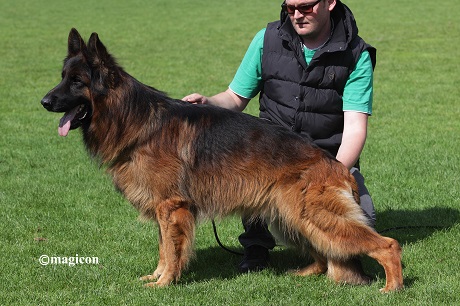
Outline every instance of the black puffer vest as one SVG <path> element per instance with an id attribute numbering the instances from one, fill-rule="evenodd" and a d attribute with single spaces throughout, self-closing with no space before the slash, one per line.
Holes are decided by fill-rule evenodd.
<path id="1" fill-rule="evenodd" d="M 262 60 L 262 72 L 263 86 L 260 97 L 260 117 L 271 121 L 311 139 L 319 146 L 328 151 L 335 156 L 341 143 L 343 128 L 343 104 L 342 97 L 345 85 L 358 60 L 361 53 L 365 50 L 369 50 L 374 68 L 376 61 L 376 50 L 361 39 L 358 35 L 358 30 L 351 11 L 338 0 L 337 4 L 331 14 L 334 25 L 334 31 L 330 40 L 324 47 L 316 52 L 308 66 L 305 60 L 301 39 L 294 30 L 289 18 L 285 16 L 279 21 L 268 24 L 265 32 Z"/>

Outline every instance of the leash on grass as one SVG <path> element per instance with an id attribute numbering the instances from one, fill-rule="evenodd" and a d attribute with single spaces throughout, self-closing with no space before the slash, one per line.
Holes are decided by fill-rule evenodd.
<path id="1" fill-rule="evenodd" d="M 442 226 L 434 226 L 427 225 L 423 226 L 401 226 L 383 229 L 384 230 L 376 231 L 380 234 L 387 232 L 399 230 L 410 229 L 420 229 L 424 228 L 431 229 L 442 229 L 446 227 Z M 244 254 L 243 253 L 232 250 L 224 246 L 221 242 L 218 236 L 217 229 L 215 224 L 214 219 L 212 219 L 212 223 L 214 235 L 217 242 L 220 247 L 226 251 L 235 255 L 243 256 Z"/>
<path id="2" fill-rule="evenodd" d="M 218 235 L 217 231 L 216 226 L 213 218 L 212 220 L 212 224 L 215 237 L 218 244 L 221 248 L 228 252 L 236 255 L 243 256 L 244 254 L 240 252 L 234 251 L 224 246 L 221 242 L 218 236 Z"/>
<path id="3" fill-rule="evenodd" d="M 377 232 L 380 234 L 387 232 L 398 230 L 409 229 L 420 229 L 424 228 L 431 229 L 442 229 L 446 227 L 442 226 L 438 226 L 422 225 L 420 226 L 401 226 L 384 229 Z"/>

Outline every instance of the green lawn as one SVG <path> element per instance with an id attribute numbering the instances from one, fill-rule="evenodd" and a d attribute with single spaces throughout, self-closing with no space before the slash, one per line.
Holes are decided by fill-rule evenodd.
<path id="1" fill-rule="evenodd" d="M 401 226 L 441 226 L 442 229 L 414 228 L 386 232 L 402 244 L 406 290 L 382 296 L 377 290 L 385 284 L 383 269 L 371 259 L 364 259 L 365 269 L 377 279 L 372 285 L 363 287 L 341 286 L 332 283 L 323 276 L 303 278 L 286 275 L 285 271 L 305 262 L 297 253 L 289 249 L 277 248 L 272 253 L 272 268 L 260 273 L 241 275 L 235 270 L 240 258 L 217 247 L 209 221 L 197 228 L 196 257 L 177 285 L 162 289 L 145 289 L 137 278 L 153 271 L 158 259 L 156 229 L 152 224 L 139 221 L 135 209 L 115 191 L 107 175 L 87 156 L 78 131 L 71 132 L 67 138 L 59 138 L 57 134 L 59 115 L 46 112 L 39 101 L 59 80 L 62 61 L 66 54 L 68 31 L 75 26 L 86 39 L 94 31 L 128 72 L 141 81 L 179 98 L 195 91 L 210 95 L 227 88 L 254 34 L 268 22 L 278 18 L 280 1 L 253 0 L 215 1 L 105 1 L 47 1 L 3 0 L 0 5 L 0 242 L 2 251 L 0 305 L 61 305 L 66 304 L 99 305 L 455 305 L 460 304 L 460 266 L 459 262 L 460 218 L 460 59 L 460 1 L 448 0 L 442 2 L 407 0 L 389 2 L 360 0 L 350 0 L 346 2 L 354 11 L 362 37 L 378 49 L 375 79 L 374 113 L 370 120 L 368 141 L 362 156 L 362 169 L 377 208 L 377 230 Z M 239 218 L 231 217 L 217 222 L 220 237 L 227 246 L 240 250 L 237 237 L 242 230 Z M 39 265 L 40 255 L 67 257 L 98 257 L 98 264 L 60 265 Z M 257 116 L 257 101 L 252 101 L 247 111 Z"/>

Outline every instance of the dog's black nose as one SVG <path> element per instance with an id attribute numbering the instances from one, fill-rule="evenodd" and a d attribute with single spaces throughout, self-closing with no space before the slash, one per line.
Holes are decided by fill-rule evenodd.
<path id="1" fill-rule="evenodd" d="M 41 101 L 42 106 L 48 110 L 51 108 L 51 99 L 48 97 L 44 97 Z"/>

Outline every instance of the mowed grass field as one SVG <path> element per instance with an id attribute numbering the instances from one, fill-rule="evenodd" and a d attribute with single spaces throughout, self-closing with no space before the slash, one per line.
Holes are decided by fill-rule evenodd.
<path id="1" fill-rule="evenodd" d="M 237 273 L 236 266 L 241 258 L 217 247 L 209 221 L 198 226 L 196 236 L 196 258 L 176 285 L 161 289 L 145 289 L 137 278 L 153 271 L 158 259 L 156 226 L 138 220 L 136 210 L 115 191 L 108 176 L 85 152 L 79 131 L 74 131 L 66 138 L 57 137 L 57 128 L 60 115 L 46 112 L 40 104 L 41 98 L 58 83 L 63 59 L 67 51 L 67 35 L 72 26 L 77 28 L 86 40 L 94 31 L 127 71 L 141 81 L 179 98 L 195 91 L 209 95 L 226 90 L 255 32 L 279 16 L 280 1 L 253 0 L 215 1 L 105 1 L 45 1 L 3 0 L 0 4 L 0 241 L 1 248 L 0 281 L 0 305 L 396 305 L 460 305 L 460 153 L 460 48 L 460 1 L 446 0 L 441 3 L 423 0 L 380 1 L 350 0 L 346 2 L 355 14 L 362 38 L 377 48 L 378 61 L 375 73 L 374 113 L 369 122 L 369 137 L 361 159 L 362 169 L 377 210 L 377 230 L 406 226 L 410 227 L 384 233 L 399 240 L 403 248 L 405 291 L 384 295 L 377 291 L 385 282 L 383 270 L 374 260 L 364 259 L 365 270 L 376 278 L 372 285 L 361 287 L 334 284 L 323 276 L 303 278 L 286 275 L 286 270 L 306 263 L 294 250 L 278 247 L 271 253 L 271 268 L 263 272 L 244 275 Z M 220 238 L 229 248 L 240 249 L 237 239 L 242 230 L 239 217 L 231 217 L 217 222 Z M 95 264 L 40 264 L 41 255 L 60 257 L 98 257 Z M 257 116 L 258 104 L 256 98 L 245 111 Z"/>

